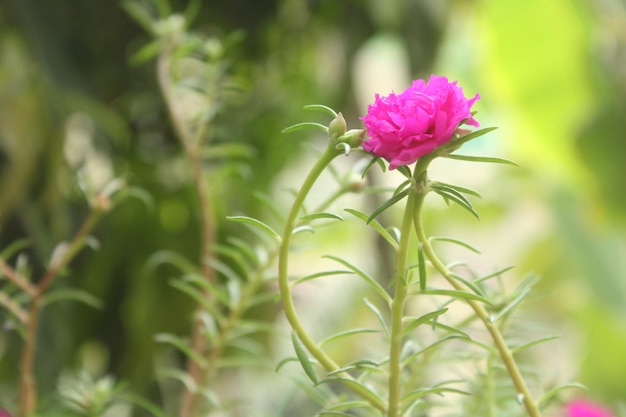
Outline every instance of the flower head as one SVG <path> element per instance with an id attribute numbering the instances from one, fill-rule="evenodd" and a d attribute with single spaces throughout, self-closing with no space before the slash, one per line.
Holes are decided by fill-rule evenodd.
<path id="1" fill-rule="evenodd" d="M 429 82 L 419 79 L 414 81 L 410 87 L 400 94 L 393 93 L 384 97 L 376 95 L 374 103 L 368 106 L 368 114 L 362 118 L 370 138 L 363 143 L 363 149 L 390 161 L 390 169 L 394 169 L 398 166 L 413 164 L 419 157 L 433 152 L 436 148 L 449 142 L 462 121 L 469 125 L 478 126 L 478 122 L 472 116 L 470 110 L 475 101 L 481 97 L 477 94 L 471 100 L 464 96 L 462 88 L 458 86 L 456 81 L 450 83 L 446 77 L 431 75 Z"/>
<path id="2" fill-rule="evenodd" d="M 615 417 L 610 411 L 603 407 L 592 402 L 585 400 L 577 400 L 568 404 L 566 408 L 568 413 L 568 417 Z"/>

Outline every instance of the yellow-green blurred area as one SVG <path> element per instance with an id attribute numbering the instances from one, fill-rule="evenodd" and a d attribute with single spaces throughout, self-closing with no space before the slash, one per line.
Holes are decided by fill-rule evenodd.
<path id="1" fill-rule="evenodd" d="M 482 216 L 479 222 L 457 211 L 433 204 L 428 215 L 432 230 L 461 238 L 482 249 L 481 262 L 500 267 L 515 263 L 512 281 L 532 272 L 541 277 L 534 300 L 524 307 L 541 326 L 548 324 L 565 337 L 541 351 L 546 379 L 577 380 L 590 389 L 585 395 L 617 408 L 626 398 L 626 3 L 622 0 L 453 0 L 219 0 L 195 2 L 199 11 L 189 30 L 222 39 L 239 30 L 243 37 L 226 53 L 227 71 L 238 84 L 238 94 L 220 110 L 211 132 L 217 142 L 237 141 L 251 146 L 253 157 L 244 157 L 238 169 L 219 173 L 218 219 L 233 213 L 262 218 L 268 214 L 255 202 L 254 192 L 268 193 L 280 203 L 289 201 L 296 176 L 279 174 L 303 165 L 306 135 L 280 136 L 283 127 L 317 117 L 301 110 L 305 104 L 321 103 L 343 112 L 350 128 L 357 128 L 374 93 L 400 92 L 414 79 L 436 74 L 459 80 L 467 95 L 481 94 L 475 108 L 482 127 L 498 126 L 498 130 L 469 145 L 465 152 L 514 159 L 521 167 L 481 166 L 456 161 L 433 165 L 433 176 L 477 188 L 484 199 L 475 203 Z M 125 201 L 108 214 L 94 232 L 100 244 L 97 252 L 85 251 L 55 285 L 82 288 L 104 301 L 100 311 L 74 302 L 51 305 L 41 324 L 37 374 L 41 393 L 52 392 L 59 374 L 89 362 L 96 372 L 109 372 L 152 398 L 160 398 L 153 381 L 159 351 L 152 336 L 157 333 L 189 334 L 191 302 L 167 283 L 175 271 L 146 272 L 146 261 L 159 250 L 173 250 L 192 260 L 198 257 L 198 209 L 189 173 L 158 90 L 154 59 L 137 59 L 137 54 L 150 38 L 117 1 L 69 0 L 4 0 L 0 2 L 0 250 L 25 237 L 30 243 L 25 255 L 34 280 L 41 276 L 56 245 L 73 234 L 89 210 L 82 190 L 99 190 L 116 177 L 149 193 L 152 203 L 147 206 L 136 200 Z M 0 313 L 0 406 L 12 406 L 21 342 L 4 311 Z M 220 220 L 220 238 L 242 230 Z M 170 2 L 170 12 L 182 10 L 189 4 L 183 0 Z M 359 244 L 342 234 L 341 245 Z M 150 8 L 163 3 L 144 1 Z"/>

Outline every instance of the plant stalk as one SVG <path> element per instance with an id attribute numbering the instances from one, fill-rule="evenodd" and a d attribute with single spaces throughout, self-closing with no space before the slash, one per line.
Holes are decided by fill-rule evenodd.
<path id="1" fill-rule="evenodd" d="M 24 338 L 24 344 L 21 355 L 19 391 L 19 398 L 18 417 L 29 417 L 34 413 L 37 403 L 37 388 L 34 374 L 38 324 L 42 306 L 42 298 L 61 270 L 66 267 L 85 245 L 85 241 L 105 210 L 95 207 L 68 244 L 63 254 L 58 259 L 53 259 L 49 268 L 34 289 L 26 318 L 26 326 Z"/>
<path id="2" fill-rule="evenodd" d="M 201 144 L 207 128 L 206 119 L 200 122 L 197 129 L 194 133 L 185 125 L 185 121 L 175 105 L 175 99 L 171 79 L 171 46 L 165 48 L 164 52 L 160 55 L 157 64 L 157 74 L 160 89 L 170 117 L 175 134 L 182 146 L 190 165 L 195 191 L 197 196 L 200 220 L 200 257 L 199 261 L 202 274 L 206 282 L 213 283 L 215 279 L 215 272 L 207 261 L 214 257 L 214 247 L 216 240 L 216 227 L 209 185 L 202 165 Z M 192 350 L 201 356 L 207 356 L 210 363 L 214 363 L 214 355 L 208 345 L 206 338 L 203 334 L 203 324 L 200 318 L 195 318 L 192 331 L 191 346 Z M 198 389 L 192 390 L 185 388 L 178 417 L 191 417 L 199 414 L 200 394 Z M 187 364 L 187 372 L 196 384 L 198 388 L 206 384 L 212 373 L 208 370 L 204 370 L 196 362 L 189 360 Z M 208 301 L 213 298 L 212 294 L 206 288 L 202 294 Z"/>
<path id="3" fill-rule="evenodd" d="M 402 223 L 401 228 L 399 247 L 396 264 L 394 297 L 391 306 L 390 352 L 389 355 L 389 373 L 388 406 L 387 417 L 397 417 L 401 414 L 400 410 L 401 376 L 402 369 L 401 364 L 401 354 L 403 339 L 403 322 L 405 306 L 408 292 L 407 271 L 408 250 L 412 225 L 413 213 L 417 196 L 415 192 L 411 192 L 408 196 Z"/>
<path id="4" fill-rule="evenodd" d="M 533 398 L 517 364 L 499 329 L 491 320 L 484 306 L 479 301 L 466 299 L 466 301 L 491 335 L 497 350 L 518 393 L 520 394 L 522 403 L 529 417 L 542 417 L 537 404 Z M 466 290 L 459 282 L 452 277 L 451 273 L 445 265 L 436 254 L 425 234 L 421 214 L 421 206 L 419 206 L 414 215 L 414 226 L 425 255 L 430 261 L 434 267 L 448 282 L 452 286 L 457 290 Z"/>
<path id="5" fill-rule="evenodd" d="M 292 328 L 304 346 L 326 371 L 331 372 L 338 370 L 339 366 L 316 344 L 306 331 L 300 321 L 293 301 L 288 272 L 289 253 L 291 238 L 306 197 L 315 183 L 317 179 L 334 158 L 342 153 L 329 144 L 327 148 L 308 174 L 296 196 L 287 218 L 285 227 L 282 237 L 279 252 L 278 276 L 281 299 L 285 315 Z M 346 386 L 377 409 L 386 413 L 386 406 L 380 399 L 371 392 L 361 388 L 360 385 L 346 384 Z M 353 379 L 348 373 L 341 373 L 344 378 Z"/>

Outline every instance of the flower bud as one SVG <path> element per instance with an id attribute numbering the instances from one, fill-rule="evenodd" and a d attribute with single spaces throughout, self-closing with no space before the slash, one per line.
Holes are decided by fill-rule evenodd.
<path id="1" fill-rule="evenodd" d="M 335 141 L 339 137 L 345 134 L 347 126 L 346 122 L 341 112 L 339 112 L 335 118 L 331 121 L 328 127 L 328 134 L 331 140 Z"/>
<path id="2" fill-rule="evenodd" d="M 351 129 L 342 135 L 337 138 L 337 143 L 345 143 L 352 148 L 357 148 L 361 146 L 363 142 L 365 137 L 366 131 L 365 129 Z"/>

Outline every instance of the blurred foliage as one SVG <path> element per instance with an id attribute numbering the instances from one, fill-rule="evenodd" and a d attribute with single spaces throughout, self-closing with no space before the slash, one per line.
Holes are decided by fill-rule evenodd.
<path id="1" fill-rule="evenodd" d="M 234 0 L 199 2 L 192 30 L 222 38 L 239 31 L 244 39 L 232 46 L 227 58 L 243 93 L 216 117 L 214 134 L 221 141 L 237 140 L 255 149 L 248 168 L 228 178 L 228 192 L 220 196 L 218 217 L 240 213 L 263 219 L 267 210 L 252 196 L 255 191 L 272 193 L 283 170 L 293 166 L 301 150 L 298 142 L 279 136 L 282 128 L 300 119 L 303 104 L 325 103 L 355 122 L 370 99 L 362 90 L 363 73 L 383 64 L 366 53 L 378 47 L 394 52 L 376 83 L 383 89 L 405 84 L 402 73 L 416 79 L 435 72 L 465 80 L 461 83 L 481 93 L 481 124 L 501 126 L 496 136 L 480 146 L 499 148 L 525 168 L 505 178 L 488 177 L 492 191 L 484 205 L 489 212 L 479 226 L 469 226 L 464 233 L 480 234 L 488 229 L 509 231 L 490 239 L 508 239 L 521 270 L 535 269 L 543 277 L 542 290 L 553 293 L 537 309 L 549 320 L 576 324 L 580 341 L 568 372 L 581 375 L 593 395 L 607 401 L 625 400 L 626 306 L 626 151 L 624 143 L 626 96 L 626 7 L 621 0 L 558 0 L 539 2 L 401 0 L 379 1 Z M 128 382 L 132 390 L 159 401 L 163 391 L 154 383 L 155 362 L 166 354 L 152 337 L 157 333 L 189 334 L 191 307 L 186 297 L 171 288 L 167 281 L 174 273 L 165 268 L 146 274 L 145 261 L 158 250 L 173 250 L 191 259 L 198 258 L 198 219 L 194 192 L 157 88 L 153 62 L 136 63 L 133 59 L 149 38 L 118 2 L 79 0 L 3 0 L 0 9 L 0 249 L 25 236 L 31 243 L 27 253 L 35 277 L 42 273 L 56 243 L 71 235 L 89 210 L 77 179 L 95 190 L 115 176 L 146 190 L 153 198 L 152 208 L 131 200 L 115 208 L 95 230 L 102 245 L 96 254 L 82 253 L 56 286 L 78 287 L 103 300 L 102 311 L 71 302 L 50 306 L 41 324 L 38 377 L 42 394 L 53 392 L 61 370 L 87 367 Z M 0 337 L 0 405 L 13 406 L 20 338 L 7 327 Z M 442 230 L 459 224 L 435 214 L 431 220 Z M 186 1 L 156 2 L 171 11 L 185 10 Z M 241 234 L 241 228 L 222 224 L 222 236 Z M 523 223 L 537 234 L 520 236 L 514 225 Z"/>

